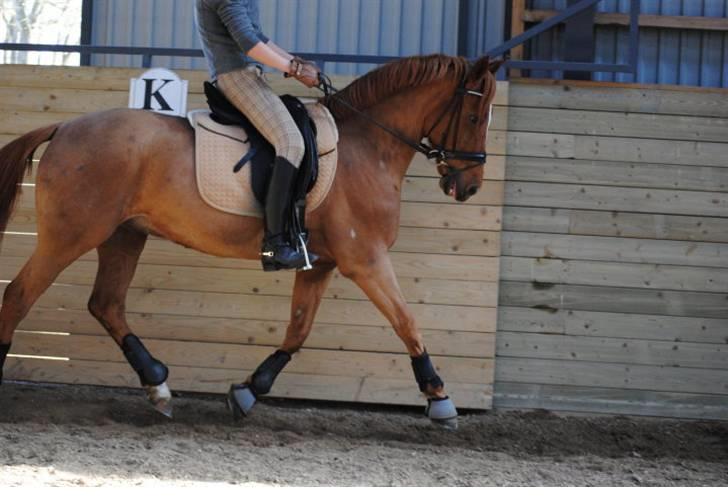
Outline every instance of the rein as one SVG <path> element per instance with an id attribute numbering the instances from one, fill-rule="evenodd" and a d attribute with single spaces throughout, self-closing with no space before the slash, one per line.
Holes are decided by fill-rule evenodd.
<path id="1" fill-rule="evenodd" d="M 343 105 L 368 122 L 378 127 L 423 155 L 429 160 L 436 160 L 437 166 L 446 168 L 449 177 L 486 164 L 487 152 L 480 152 L 458 151 L 456 147 L 451 150 L 431 143 L 429 136 L 447 114 L 453 112 L 447 127 L 442 141 L 446 142 L 453 124 L 456 123 L 455 136 L 455 144 L 457 144 L 457 138 L 460 115 L 462 111 L 464 97 L 467 95 L 483 97 L 484 93 L 466 89 L 464 77 L 455 93 L 454 97 L 428 131 L 424 138 L 425 142 L 417 142 L 378 121 L 344 100 L 330 96 L 339 92 L 333 85 L 329 77 L 321 73 L 319 77 L 321 83 L 316 87 L 323 92 L 325 96 Z M 458 160 L 473 162 L 462 168 L 455 168 L 449 164 L 448 160 Z"/>

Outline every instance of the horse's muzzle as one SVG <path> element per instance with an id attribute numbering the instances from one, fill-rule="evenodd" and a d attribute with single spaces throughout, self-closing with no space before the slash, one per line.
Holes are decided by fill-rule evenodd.
<path id="1" fill-rule="evenodd" d="M 476 194 L 479 189 L 478 185 L 474 183 L 466 187 L 462 187 L 456 176 L 449 175 L 441 176 L 439 183 L 440 187 L 446 196 L 452 197 L 459 202 L 463 202 L 467 200 L 472 196 Z"/>
<path id="2" fill-rule="evenodd" d="M 442 190 L 446 196 L 451 197 L 455 197 L 457 190 L 457 183 L 456 178 L 450 175 L 443 175 L 439 181 L 439 185 Z"/>

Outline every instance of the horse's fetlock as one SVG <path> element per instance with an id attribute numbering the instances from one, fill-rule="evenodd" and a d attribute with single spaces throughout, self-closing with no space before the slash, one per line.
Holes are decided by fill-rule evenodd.
<path id="1" fill-rule="evenodd" d="M 421 392 L 428 394 L 434 394 L 442 389 L 444 383 L 435 370 L 434 365 L 433 365 L 426 350 L 423 354 L 417 357 L 411 357 L 412 366 L 417 383 Z"/>
<path id="2" fill-rule="evenodd" d="M 256 370 L 251 377 L 250 387 L 256 395 L 266 394 L 270 391 L 275 380 L 286 365 L 291 360 L 291 356 L 288 352 L 281 350 L 277 350 L 274 354 L 270 355 Z"/>
<path id="3" fill-rule="evenodd" d="M 129 363 L 139 376 L 141 383 L 146 386 L 158 386 L 166 381 L 169 373 L 168 369 L 163 363 L 152 356 L 144 346 L 139 338 L 132 334 L 125 336 L 122 342 L 122 350 Z"/>

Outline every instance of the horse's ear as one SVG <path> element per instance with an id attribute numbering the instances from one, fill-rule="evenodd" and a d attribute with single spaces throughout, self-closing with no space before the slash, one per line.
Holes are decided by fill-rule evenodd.
<path id="1" fill-rule="evenodd" d="M 495 74 L 500 68 L 500 67 L 508 60 L 504 57 L 491 61 L 489 61 L 489 63 L 488 68 L 491 73 Z"/>
<path id="2" fill-rule="evenodd" d="M 489 56 L 483 56 L 476 61 L 471 67 L 470 72 L 470 80 L 478 80 L 484 77 L 488 71 L 491 63 Z"/>

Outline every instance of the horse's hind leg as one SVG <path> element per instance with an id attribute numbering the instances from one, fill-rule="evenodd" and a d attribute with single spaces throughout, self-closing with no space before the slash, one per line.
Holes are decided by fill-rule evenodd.
<path id="1" fill-rule="evenodd" d="M 97 248 L 99 263 L 95 284 L 88 306 L 90 312 L 102 325 L 121 348 L 130 364 L 137 373 L 150 401 L 154 407 L 164 415 L 171 417 L 171 394 L 166 384 L 168 369 L 164 364 L 151 356 L 138 337 L 133 334 L 126 320 L 125 311 L 126 295 L 136 269 L 138 261 L 147 239 L 147 235 L 125 226 L 120 226 L 109 239 Z"/>
<path id="2" fill-rule="evenodd" d="M 334 267 L 321 264 L 311 270 L 297 273 L 294 286 L 291 310 L 291 316 L 284 341 L 280 348 L 260 364 L 255 371 L 244 383 L 231 386 L 228 396 L 228 406 L 236 417 L 247 415 L 254 405 L 258 396 L 269 392 L 276 378 L 290 360 L 292 355 L 302 347 L 312 328 L 313 322 L 321 300 L 330 279 Z"/>
<path id="3" fill-rule="evenodd" d="M 2 382 L 2 369 L 7 355 L 10 349 L 12 338 L 18 325 L 25 317 L 32 306 L 41 295 L 52 283 L 60 272 L 80 256 L 84 252 L 68 250 L 64 252 L 59 249 L 39 243 L 34 253 L 14 280 L 6 287 L 3 297 L 2 308 L 0 308 L 0 382 Z"/>

